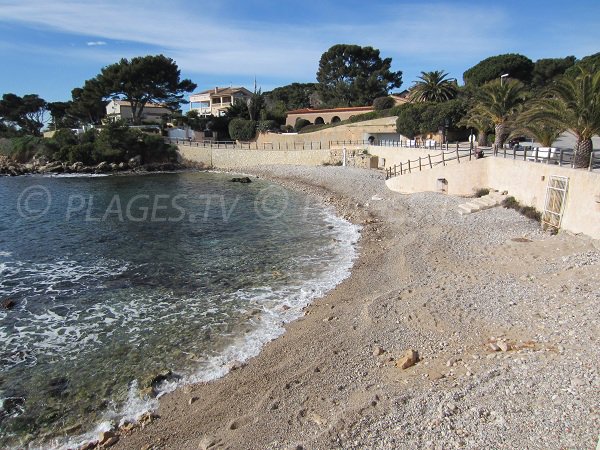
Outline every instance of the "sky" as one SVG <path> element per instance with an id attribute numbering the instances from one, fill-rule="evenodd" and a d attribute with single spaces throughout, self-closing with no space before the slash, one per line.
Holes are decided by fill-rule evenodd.
<path id="1" fill-rule="evenodd" d="M 573 55 L 580 58 L 600 51 L 600 0 L 473 0 L 469 1 L 433 0 L 361 0 L 302 0 L 160 0 L 0 0 L 0 94 L 11 92 L 20 95 L 34 93 L 49 101 L 69 100 L 71 90 L 98 74 L 103 67 L 125 58 L 163 53 L 177 62 L 183 78 L 189 78 L 198 85 L 197 91 L 223 86 L 244 86 L 252 90 L 255 81 L 264 92 L 293 82 L 315 82 L 320 56 L 333 45 L 342 43 L 376 47 L 384 58 L 392 57 L 392 69 L 404 72 L 402 90 L 410 87 L 422 71 L 443 70 L 462 84 L 462 73 L 486 57 L 507 53 L 520 53 L 533 59 Z"/>

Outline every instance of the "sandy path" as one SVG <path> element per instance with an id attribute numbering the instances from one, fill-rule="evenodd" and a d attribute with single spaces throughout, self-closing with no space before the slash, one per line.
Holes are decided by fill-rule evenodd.
<path id="1" fill-rule="evenodd" d="M 277 179 L 334 204 L 340 214 L 363 226 L 360 255 L 349 279 L 307 308 L 305 317 L 287 326 L 287 334 L 267 345 L 258 357 L 216 382 L 185 387 L 160 399 L 159 419 L 121 435 L 115 449 L 183 449 L 476 448 L 593 448 L 598 438 L 600 394 L 599 355 L 600 255 L 597 242 L 570 235 L 551 236 L 540 233 L 538 225 L 509 210 L 497 208 L 461 218 L 454 210 L 460 199 L 430 193 L 405 196 L 388 191 L 380 176 L 373 172 L 337 167 L 272 167 L 251 170 L 256 174 Z M 418 350 L 422 361 L 403 371 L 393 363 L 408 348 Z M 509 344 L 509 351 L 492 351 L 490 343 Z M 377 345 L 385 352 L 377 357 L 372 352 Z"/>

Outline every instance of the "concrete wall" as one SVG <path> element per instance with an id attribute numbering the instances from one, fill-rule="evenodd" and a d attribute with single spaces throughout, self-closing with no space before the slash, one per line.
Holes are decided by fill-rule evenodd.
<path id="1" fill-rule="evenodd" d="M 385 159 L 385 167 L 390 167 L 396 165 L 405 164 L 409 159 L 412 161 L 416 160 L 420 157 L 423 158 L 423 164 L 426 164 L 428 154 L 434 155 L 438 155 L 441 153 L 441 149 L 433 150 L 414 148 L 394 147 L 372 146 L 368 146 L 369 153 Z M 433 159 L 434 162 L 440 159 L 439 157 Z"/>
<path id="2" fill-rule="evenodd" d="M 258 136 L 257 141 L 259 145 L 272 143 L 276 148 L 278 144 L 292 146 L 293 142 L 300 143 L 316 143 L 320 142 L 324 145 L 332 141 L 360 141 L 367 140 L 369 134 L 374 134 L 387 133 L 392 134 L 396 133 L 395 116 L 350 124 L 341 125 L 309 133 L 262 133 Z"/>
<path id="3" fill-rule="evenodd" d="M 256 150 L 224 149 L 193 147 L 182 145 L 178 145 L 178 150 L 180 157 L 184 160 L 193 162 L 216 168 L 228 169 L 272 164 L 281 165 L 294 165 L 317 166 L 333 162 L 329 150 Z"/>
<path id="4" fill-rule="evenodd" d="M 600 173 L 551 165 L 508 159 L 490 157 L 478 160 L 466 161 L 446 167 L 439 167 L 392 178 L 386 181 L 387 186 L 392 190 L 404 193 L 409 193 L 438 190 L 437 178 L 446 178 L 448 193 L 454 195 L 472 195 L 476 189 L 486 187 L 503 191 L 507 191 L 521 203 L 543 211 L 547 186 L 550 176 L 563 176 L 569 178 L 569 185 L 562 222 L 562 228 L 575 233 L 582 233 L 600 240 Z"/>

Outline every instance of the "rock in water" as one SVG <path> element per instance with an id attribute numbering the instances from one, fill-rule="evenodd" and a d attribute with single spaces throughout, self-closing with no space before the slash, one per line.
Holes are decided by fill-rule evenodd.
<path id="1" fill-rule="evenodd" d="M 251 179 L 248 177 L 240 177 L 236 178 L 232 178 L 231 181 L 232 182 L 247 183 L 251 183 Z"/>
<path id="2" fill-rule="evenodd" d="M 16 306 L 16 302 L 12 299 L 6 299 L 2 301 L 2 308 L 5 309 L 11 309 Z"/>
<path id="3" fill-rule="evenodd" d="M 104 431 L 106 432 L 101 432 L 99 436 L 98 443 L 100 446 L 104 445 L 112 439 L 116 437 L 115 433 L 112 431 Z"/>
<path id="4" fill-rule="evenodd" d="M 413 366 L 419 361 L 419 357 L 418 352 L 412 349 L 408 349 L 405 353 L 403 357 L 402 357 L 396 361 L 396 367 L 397 367 L 403 370 Z"/>

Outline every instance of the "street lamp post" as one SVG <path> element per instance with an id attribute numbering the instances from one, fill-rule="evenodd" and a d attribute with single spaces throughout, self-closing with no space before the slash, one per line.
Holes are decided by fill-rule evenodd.
<path id="1" fill-rule="evenodd" d="M 503 82 L 504 78 L 506 78 L 510 75 L 507 73 L 500 75 L 501 86 L 503 86 Z"/>

